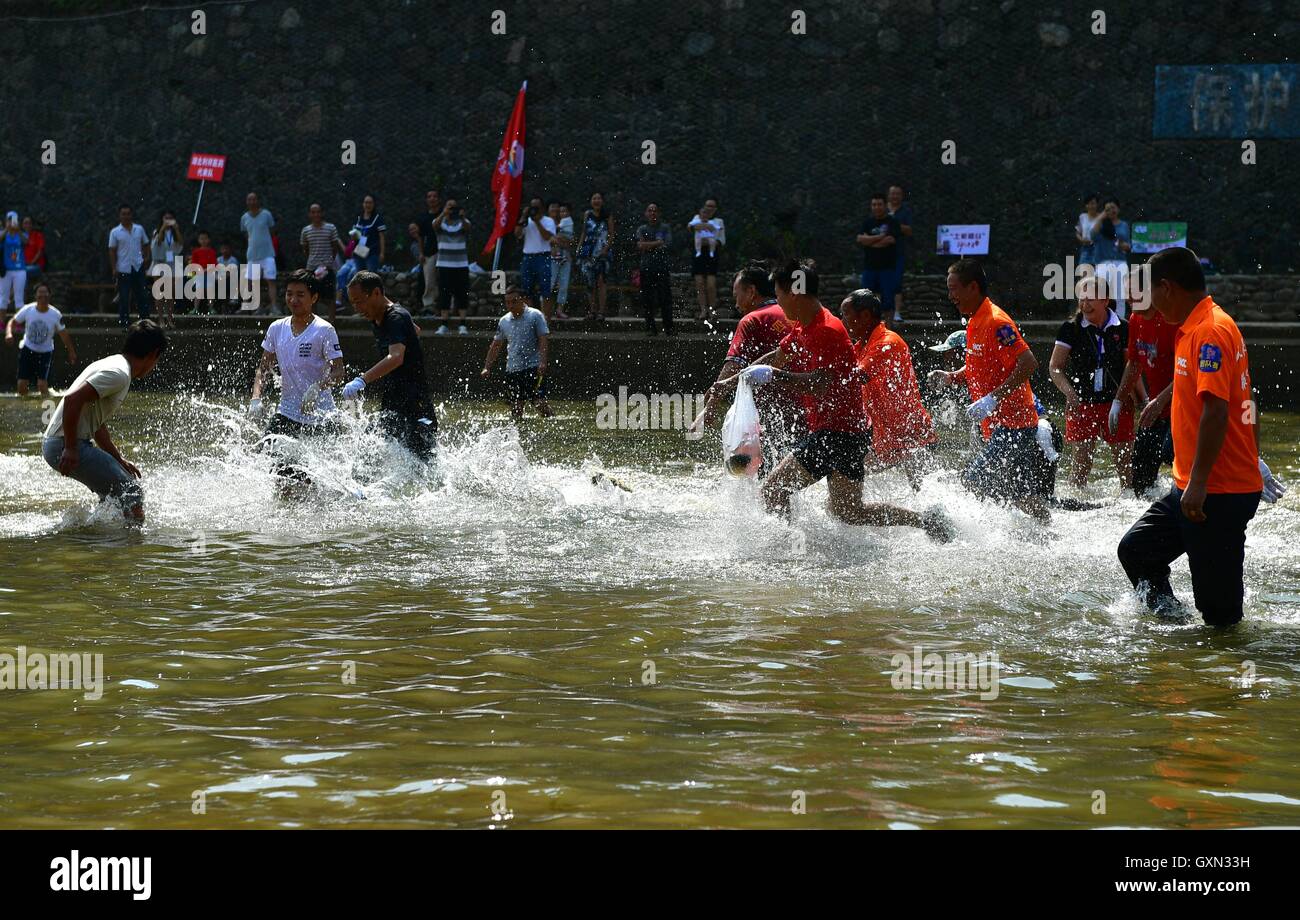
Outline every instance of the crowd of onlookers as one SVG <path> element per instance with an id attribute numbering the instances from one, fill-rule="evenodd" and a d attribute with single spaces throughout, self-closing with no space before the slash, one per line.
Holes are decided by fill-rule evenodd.
<path id="1" fill-rule="evenodd" d="M 1085 210 L 1080 213 L 1075 228 L 1075 236 L 1079 246 L 1078 265 L 1091 265 L 1097 278 L 1105 280 L 1106 288 L 1114 294 L 1116 312 L 1122 319 L 1126 306 L 1125 295 L 1128 285 L 1128 254 L 1131 250 L 1131 235 L 1128 223 L 1120 218 L 1120 205 L 1116 198 L 1108 196 L 1104 198 L 1096 194 L 1089 194 L 1085 200 Z"/>
<path id="2" fill-rule="evenodd" d="M 696 319 L 709 320 L 718 317 L 718 275 L 729 241 L 717 198 L 709 196 L 676 230 L 658 203 L 648 203 L 639 222 L 619 221 L 602 192 L 594 192 L 580 211 L 567 201 L 532 197 L 521 208 L 514 234 L 519 252 L 516 266 L 497 265 L 476 248 L 487 236 L 475 237 L 476 227 L 457 198 L 435 189 L 426 192 L 423 210 L 401 230 L 390 227 L 373 195 L 365 195 L 348 229 L 328 220 L 320 203 L 310 205 L 295 248 L 256 192 L 249 192 L 237 230 L 216 234 L 201 228 L 183 228 L 174 210 L 163 210 L 153 225 L 141 225 L 132 206 L 123 204 L 108 235 L 108 253 L 118 319 L 125 324 L 133 312 L 170 326 L 177 312 L 279 314 L 277 277 L 300 264 L 320 277 L 331 276 L 336 293 L 329 318 L 348 308 L 344 292 L 351 277 L 361 269 L 405 272 L 411 281 L 409 306 L 414 314 L 440 319 L 436 333 L 467 332 L 465 321 L 471 310 L 469 291 L 488 268 L 516 268 L 525 297 L 549 318 L 570 319 L 571 290 L 576 280 L 585 288 L 586 318 L 597 325 L 607 317 L 611 287 L 636 295 L 648 334 L 675 333 L 672 275 L 688 269 L 693 281 Z M 863 284 L 880 293 L 901 322 L 903 269 L 914 220 L 901 185 L 873 196 L 856 242 L 863 250 Z M 6 220 L 0 314 L 24 305 L 26 288 L 46 266 L 45 238 L 31 220 L 11 212 Z M 155 279 L 166 273 L 191 282 L 155 288 Z M 620 274 L 629 283 L 614 285 L 616 260 Z M 222 273 L 228 283 L 215 283 Z"/>

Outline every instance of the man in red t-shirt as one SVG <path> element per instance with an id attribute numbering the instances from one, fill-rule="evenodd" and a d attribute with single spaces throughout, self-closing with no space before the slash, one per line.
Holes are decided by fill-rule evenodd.
<path id="1" fill-rule="evenodd" d="M 871 424 L 871 466 L 882 469 L 901 465 L 914 491 L 919 491 L 921 473 L 932 463 L 929 450 L 938 440 L 933 421 L 922 402 L 909 348 L 901 336 L 886 327 L 884 320 L 886 306 L 875 292 L 865 288 L 853 291 L 842 303 L 840 311 L 846 329 L 854 341 L 856 364 L 862 386 L 864 406 Z"/>
<path id="2" fill-rule="evenodd" d="M 732 287 L 734 301 L 742 316 L 731 339 L 730 347 L 715 381 L 722 383 L 776 349 L 795 324 L 788 320 L 776 300 L 768 265 L 752 261 L 735 274 Z M 760 414 L 764 465 L 760 477 L 770 468 L 770 460 L 784 454 L 802 430 L 802 406 L 800 401 L 780 387 L 755 390 L 755 402 Z M 714 420 L 720 400 L 712 390 L 703 413 L 692 428 L 696 430 L 703 424 Z"/>
<path id="3" fill-rule="evenodd" d="M 1039 364 L 1010 316 L 987 297 L 987 279 L 982 265 L 976 259 L 962 258 L 950 265 L 947 277 L 948 295 L 968 324 L 965 367 L 955 372 L 936 370 L 929 375 L 933 386 L 966 383 L 972 402 L 967 411 L 969 419 L 980 424 L 985 446 L 962 473 L 963 483 L 978 495 L 1007 501 L 1044 523 L 1051 519 L 1047 507 L 1052 482 L 1047 457 L 1039 441 L 1039 418 L 1029 380 Z"/>
<path id="4" fill-rule="evenodd" d="M 1170 408 L 1174 370 L 1174 345 L 1178 327 L 1167 321 L 1154 309 L 1150 298 L 1129 296 L 1131 312 L 1125 368 L 1117 398 L 1125 401 L 1135 390 L 1140 408 L 1132 462 L 1132 488 L 1140 499 L 1155 485 L 1161 463 L 1174 460 L 1170 434 Z"/>
<path id="5" fill-rule="evenodd" d="M 772 352 L 734 377 L 757 387 L 776 382 L 802 397 L 808 429 L 766 479 L 761 491 L 768 510 L 789 516 L 791 496 L 824 478 L 828 479 L 830 513 L 846 523 L 873 526 L 908 526 L 920 528 L 938 542 L 949 542 L 955 535 L 951 524 L 941 510 L 935 507 L 921 514 L 892 505 L 862 502 L 864 458 L 870 448 L 869 425 L 863 404 L 861 385 L 856 371 L 852 343 L 842 323 L 817 300 L 819 281 L 814 262 L 790 260 L 772 274 L 776 296 L 786 318 L 797 325 Z M 720 391 L 725 382 L 713 385 Z"/>

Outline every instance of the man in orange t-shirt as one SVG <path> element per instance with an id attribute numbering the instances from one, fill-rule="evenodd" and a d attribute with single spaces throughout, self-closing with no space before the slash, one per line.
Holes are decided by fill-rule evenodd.
<path id="1" fill-rule="evenodd" d="M 878 468 L 902 466 L 914 491 L 919 491 L 920 476 L 929 463 L 929 448 L 938 441 L 933 422 L 922 402 L 909 348 L 904 340 L 884 324 L 886 306 L 875 292 L 865 288 L 853 291 L 842 301 L 840 312 L 844 326 L 853 340 L 858 373 L 862 384 L 863 403 L 871 424 L 871 448 L 868 464 Z"/>
<path id="2" fill-rule="evenodd" d="M 1171 562 L 1186 552 L 1192 577 L 1194 602 L 1208 625 L 1228 626 L 1242 619 L 1245 530 L 1261 499 L 1274 503 L 1285 491 L 1259 456 L 1257 411 L 1253 398 L 1246 347 L 1236 324 L 1205 292 L 1204 274 L 1196 254 L 1181 246 L 1156 252 L 1149 261 L 1151 301 L 1163 318 L 1179 327 L 1176 335 L 1170 418 L 1174 449 L 1173 490 L 1150 507 L 1121 540 L 1117 554 L 1126 574 L 1152 611 L 1176 615 L 1181 611 L 1169 580 Z"/>
<path id="3" fill-rule="evenodd" d="M 932 385 L 966 384 L 973 401 L 966 412 L 971 420 L 980 424 L 985 447 L 962 472 L 963 483 L 976 494 L 1007 501 L 1041 521 L 1051 520 L 1047 506 L 1052 478 L 1047 471 L 1049 462 L 1038 441 L 1038 414 L 1029 380 L 1039 364 L 1010 316 L 987 297 L 987 280 L 982 266 L 976 259 L 962 258 L 950 265 L 946 279 L 949 296 L 967 322 L 965 367 L 955 372 L 936 370 L 929 375 Z"/>

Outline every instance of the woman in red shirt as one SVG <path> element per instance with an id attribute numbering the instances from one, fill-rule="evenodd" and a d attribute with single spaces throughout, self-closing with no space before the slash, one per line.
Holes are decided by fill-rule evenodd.
<path id="1" fill-rule="evenodd" d="M 30 285 L 40 278 L 46 266 L 45 238 L 42 232 L 36 228 L 32 219 L 30 216 L 23 218 L 21 225 L 25 242 L 24 258 L 27 265 L 27 280 Z"/>

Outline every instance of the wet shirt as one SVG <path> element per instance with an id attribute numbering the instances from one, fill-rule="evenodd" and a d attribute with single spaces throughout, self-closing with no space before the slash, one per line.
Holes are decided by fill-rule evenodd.
<path id="1" fill-rule="evenodd" d="M 60 310 L 50 306 L 44 311 L 39 310 L 35 303 L 30 303 L 21 308 L 13 317 L 13 323 L 24 326 L 24 334 L 19 346 L 34 352 L 47 353 L 54 351 L 54 334 L 65 330 Z"/>
<path id="2" fill-rule="evenodd" d="M 864 407 L 871 423 L 873 452 L 883 458 L 892 458 L 901 452 L 937 442 L 937 438 L 932 419 L 923 405 L 909 348 L 900 336 L 881 323 L 855 349 L 857 366 L 867 376 L 862 386 Z"/>
<path id="3" fill-rule="evenodd" d="M 1066 378 L 1084 404 L 1110 403 L 1115 397 L 1124 372 L 1129 335 L 1129 325 L 1109 309 L 1104 327 L 1100 329 L 1092 324 L 1081 314 L 1065 322 L 1058 332 L 1055 344 L 1070 350 L 1069 359 L 1065 371 Z"/>
<path id="4" fill-rule="evenodd" d="M 98 398 L 85 403 L 78 421 L 76 436 L 78 440 L 88 440 L 116 413 L 130 389 L 132 381 L 130 365 L 125 355 L 117 354 L 88 364 L 65 393 L 71 394 L 87 383 L 98 394 Z M 45 432 L 45 438 L 63 437 L 64 412 L 66 396 L 59 403 Z"/>
<path id="5" fill-rule="evenodd" d="M 1150 310 L 1143 313 L 1133 313 L 1129 320 L 1129 341 L 1126 356 L 1128 361 L 1135 362 L 1144 379 L 1149 399 L 1153 399 L 1169 386 L 1173 379 L 1175 338 L 1179 327 L 1164 320 L 1156 310 Z M 1166 407 L 1163 417 L 1169 418 L 1170 408 Z"/>
<path id="6" fill-rule="evenodd" d="M 1171 425 L 1174 448 L 1173 478 L 1179 488 L 1186 488 L 1195 456 L 1204 396 L 1208 394 L 1227 401 L 1227 429 L 1223 445 L 1207 479 L 1206 490 L 1208 494 L 1260 492 L 1262 487 L 1251 407 L 1252 392 L 1245 344 L 1236 323 L 1207 295 L 1196 306 L 1179 328 L 1176 336 Z"/>
<path id="7" fill-rule="evenodd" d="M 727 359 L 746 367 L 778 348 L 787 335 L 795 329 L 797 324 L 788 319 L 780 306 L 774 300 L 770 300 L 741 318 L 731 338 Z"/>
<path id="8" fill-rule="evenodd" d="M 304 393 L 314 384 L 324 384 L 329 375 L 331 361 L 342 358 L 342 351 L 335 326 L 318 316 L 313 316 L 312 322 L 296 335 L 293 330 L 293 317 L 287 317 L 277 320 L 270 325 L 262 343 L 263 350 L 275 355 L 281 377 L 281 397 L 277 412 L 290 419 L 303 424 L 317 424 L 325 416 L 333 413 L 335 408 L 330 390 L 326 387 L 321 390 L 316 402 L 314 413 L 310 415 L 301 412 Z"/>
<path id="9" fill-rule="evenodd" d="M 382 409 L 410 417 L 417 417 L 432 412 L 425 372 L 423 354 L 415 324 L 410 314 L 405 308 L 390 302 L 382 319 L 373 329 L 380 359 L 387 356 L 391 345 L 398 344 L 405 346 L 404 362 L 398 368 L 369 385 L 378 389 Z"/>
<path id="10" fill-rule="evenodd" d="M 1007 380 L 1021 355 L 1030 350 L 1010 316 L 986 297 L 968 321 L 966 361 L 958 379 L 965 380 L 972 401 L 977 401 L 1000 386 Z M 981 422 L 982 434 L 987 439 L 994 427 L 1014 429 L 1037 427 L 1038 416 L 1030 383 L 1026 382 L 999 402 L 995 411 Z"/>
<path id="11" fill-rule="evenodd" d="M 550 333 L 544 314 L 538 308 L 526 307 L 517 319 L 512 313 L 508 312 L 500 318 L 494 340 L 498 342 L 503 341 L 507 343 L 506 372 L 510 373 L 537 368 L 540 363 L 540 337 Z"/>
<path id="12" fill-rule="evenodd" d="M 841 321 L 822 306 L 809 323 L 797 325 L 781 342 L 780 349 L 786 356 L 785 369 L 797 373 L 824 371 L 826 387 L 819 393 L 802 395 L 809 432 L 830 431 L 848 433 L 865 433 L 868 429 L 867 417 L 863 406 L 862 391 L 855 372 L 855 359 L 852 342 Z"/>
<path id="13" fill-rule="evenodd" d="M 740 318 L 732 336 L 726 360 L 737 364 L 743 368 L 755 363 L 768 354 L 778 349 L 782 341 L 798 325 L 786 317 L 783 310 L 773 298 Z M 755 401 L 761 411 L 770 410 L 779 412 L 783 418 L 792 419 L 802 413 L 802 403 L 784 386 L 764 386 L 754 390 Z"/>

